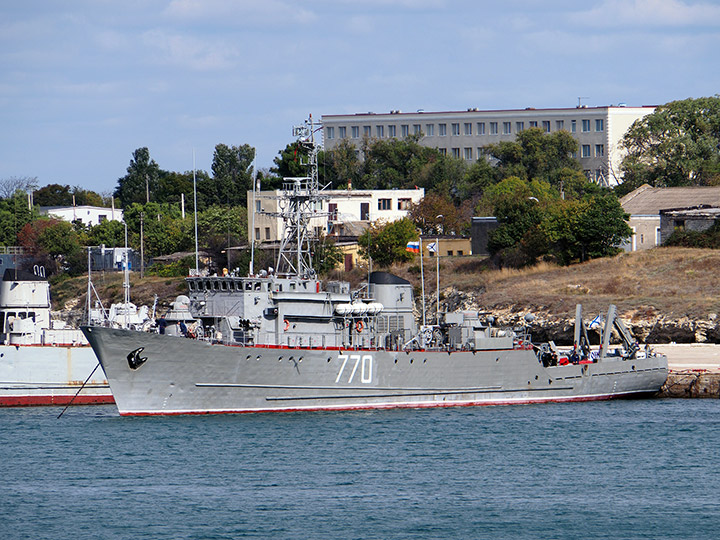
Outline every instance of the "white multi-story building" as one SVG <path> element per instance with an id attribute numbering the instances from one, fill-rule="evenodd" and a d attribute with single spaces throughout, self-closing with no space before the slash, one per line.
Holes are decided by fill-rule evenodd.
<path id="1" fill-rule="evenodd" d="M 578 158 L 586 175 L 600 184 L 612 186 L 621 182 L 620 163 L 624 154 L 619 147 L 620 140 L 634 121 L 654 111 L 653 106 L 632 107 L 616 106 L 544 109 L 492 110 L 469 109 L 465 111 L 403 113 L 396 110 L 386 114 L 364 113 L 341 115 L 322 115 L 325 150 L 331 150 L 344 138 L 360 148 L 364 138 L 386 139 L 391 138 L 403 138 L 413 134 L 422 134 L 421 145 L 437 148 L 444 154 L 471 162 L 486 155 L 485 146 L 503 141 L 512 141 L 518 133 L 531 127 L 537 127 L 548 133 L 564 130 L 570 133 L 578 142 Z"/>
<path id="2" fill-rule="evenodd" d="M 369 224 L 381 220 L 387 222 L 398 220 L 407 216 L 410 205 L 419 203 L 424 196 L 424 188 L 406 190 L 361 190 L 347 189 L 322 191 L 323 200 L 319 201 L 316 210 L 319 216 L 310 220 L 310 227 L 316 237 L 333 234 L 345 235 L 352 224 L 360 225 L 354 231 L 358 231 Z M 279 204 L 282 193 L 281 190 L 248 192 L 248 229 L 258 242 L 276 242 L 282 239 L 284 228 L 283 220 L 277 215 L 280 211 Z"/>
<path id="3" fill-rule="evenodd" d="M 123 210 L 113 208 L 99 207 L 85 205 L 77 206 L 57 207 L 53 206 L 45 207 L 40 207 L 40 213 L 50 215 L 62 220 L 71 222 L 79 220 L 86 226 L 94 226 L 106 220 L 110 220 L 123 221 Z"/>

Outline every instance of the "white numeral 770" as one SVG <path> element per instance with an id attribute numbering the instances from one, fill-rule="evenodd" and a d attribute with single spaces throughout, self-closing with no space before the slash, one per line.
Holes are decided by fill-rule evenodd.
<path id="1" fill-rule="evenodd" d="M 336 378 L 335 383 L 339 383 L 349 359 L 352 364 L 354 362 L 350 375 L 347 381 L 348 384 L 351 383 L 356 373 L 359 365 L 360 367 L 360 382 L 364 384 L 368 384 L 372 382 L 373 359 L 372 355 L 339 355 L 338 359 L 342 361 L 342 364 Z"/>

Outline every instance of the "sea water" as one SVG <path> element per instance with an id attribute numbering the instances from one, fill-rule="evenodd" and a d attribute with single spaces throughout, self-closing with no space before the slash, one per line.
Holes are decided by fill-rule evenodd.
<path id="1" fill-rule="evenodd" d="M 0 409 L 0 538 L 7 539 L 205 539 L 431 539 L 720 538 L 720 400 L 625 400 L 607 402 L 416 410 L 123 418 L 110 406 L 72 407 L 58 420 L 59 408 Z"/>

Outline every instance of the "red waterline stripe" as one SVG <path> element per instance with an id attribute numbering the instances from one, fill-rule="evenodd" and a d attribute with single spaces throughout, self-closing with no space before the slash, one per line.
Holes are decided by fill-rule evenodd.
<path id="1" fill-rule="evenodd" d="M 70 395 L 43 395 L 21 396 L 0 396 L 0 407 L 40 406 L 53 405 L 67 405 L 73 398 L 74 393 Z M 113 395 L 91 395 L 79 396 L 72 401 L 73 404 L 83 405 L 100 404 L 114 404 Z"/>
<path id="2" fill-rule="evenodd" d="M 456 403 L 416 403 L 346 406 L 302 407 L 274 408 L 249 410 L 245 409 L 233 410 L 203 411 L 142 412 L 118 412 L 122 416 L 156 416 L 189 415 L 234 414 L 266 413 L 270 412 L 333 411 L 363 410 L 382 409 L 413 408 L 417 409 L 424 408 L 437 408 L 483 406 L 523 405 L 528 404 L 572 402 L 602 401 L 620 397 L 626 397 L 633 394 L 613 394 L 609 395 L 588 396 L 564 398 L 514 400 L 491 400 Z"/>

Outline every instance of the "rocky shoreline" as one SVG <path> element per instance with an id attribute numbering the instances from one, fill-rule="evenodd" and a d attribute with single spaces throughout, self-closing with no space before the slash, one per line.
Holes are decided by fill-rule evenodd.
<path id="1" fill-rule="evenodd" d="M 528 326 L 535 342 L 553 341 L 562 346 L 572 345 L 574 329 L 574 308 L 571 315 L 558 315 L 539 308 L 530 310 L 526 307 L 513 305 L 505 306 L 483 306 L 480 293 L 465 292 L 452 287 L 441 290 L 440 311 L 449 311 L 476 310 L 494 316 L 496 326 L 523 326 L 527 324 L 524 318 L 530 312 L 535 318 Z M 704 318 L 674 317 L 659 314 L 651 308 L 637 309 L 617 313 L 639 342 L 644 344 L 685 343 L 707 343 L 720 344 L 720 320 L 717 313 L 710 313 Z M 436 310 L 436 295 L 426 294 L 426 308 L 429 314 Z M 595 344 L 599 344 L 599 332 L 589 331 L 589 337 Z M 604 313 L 586 313 L 584 322 L 589 323 L 595 315 L 607 313 L 607 305 Z"/>

